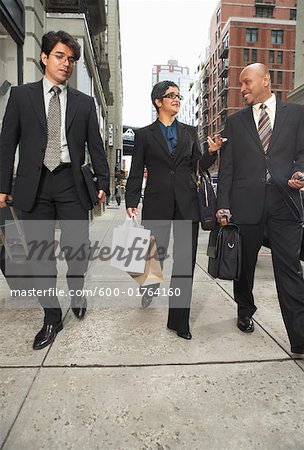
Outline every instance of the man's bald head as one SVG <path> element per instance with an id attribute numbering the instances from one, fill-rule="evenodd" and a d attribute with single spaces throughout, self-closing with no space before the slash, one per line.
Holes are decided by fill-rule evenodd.
<path id="1" fill-rule="evenodd" d="M 266 101 L 271 95 L 271 87 L 270 76 L 269 71 L 266 65 L 262 63 L 256 63 L 246 66 L 241 72 L 239 80 L 240 82 L 242 96 L 248 105 L 252 105 Z"/>

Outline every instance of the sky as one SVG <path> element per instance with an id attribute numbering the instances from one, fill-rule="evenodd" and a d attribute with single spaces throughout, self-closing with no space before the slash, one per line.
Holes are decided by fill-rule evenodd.
<path id="1" fill-rule="evenodd" d="M 220 1 L 216 0 L 120 0 L 120 14 L 123 84 L 123 125 L 144 126 L 151 123 L 151 104 L 150 95 L 152 88 L 152 65 L 157 64 L 167 64 L 168 59 L 177 59 L 180 66 L 188 66 L 193 74 L 199 60 L 199 54 L 204 53 L 209 41 L 209 29 L 211 17 Z"/>

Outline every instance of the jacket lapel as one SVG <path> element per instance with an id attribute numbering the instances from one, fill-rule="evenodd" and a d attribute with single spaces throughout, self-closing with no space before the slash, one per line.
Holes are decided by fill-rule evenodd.
<path id="1" fill-rule="evenodd" d="M 185 124 L 181 123 L 176 120 L 177 126 L 177 138 L 176 157 L 175 161 L 177 165 L 178 164 L 180 160 L 184 158 L 184 154 L 183 149 L 188 148 L 189 148 L 189 141 L 187 145 L 186 143 L 186 139 L 188 135 Z"/>
<path id="2" fill-rule="evenodd" d="M 287 111 L 286 104 L 282 103 L 281 101 L 277 100 L 276 103 L 276 112 L 274 126 L 269 146 L 268 153 L 270 152 L 282 129 L 284 129 L 283 125 L 286 115 Z"/>
<path id="3" fill-rule="evenodd" d="M 154 137 L 157 141 L 160 146 L 161 146 L 168 156 L 170 156 L 169 151 L 167 144 L 163 135 L 157 118 L 157 120 L 151 124 L 150 129 L 151 130 Z"/>
<path id="4" fill-rule="evenodd" d="M 253 115 L 252 107 L 245 108 L 247 109 L 242 110 L 242 120 L 254 141 L 257 145 L 258 146 L 254 148 L 257 148 L 264 156 L 264 151 L 262 145 L 256 126 Z"/>
<path id="5" fill-rule="evenodd" d="M 79 93 L 75 90 L 71 88 L 67 87 L 67 101 L 66 122 L 66 131 L 68 131 L 71 125 L 77 111 L 79 103 Z"/>
<path id="6" fill-rule="evenodd" d="M 29 94 L 32 105 L 33 108 L 45 132 L 47 131 L 47 124 L 45 111 L 45 107 L 43 91 L 43 85 L 42 80 L 38 82 L 30 84 L 28 87 L 29 87 Z"/>

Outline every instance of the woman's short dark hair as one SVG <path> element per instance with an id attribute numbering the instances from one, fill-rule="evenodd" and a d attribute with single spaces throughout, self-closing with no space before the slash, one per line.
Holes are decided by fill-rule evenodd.
<path id="1" fill-rule="evenodd" d="M 59 43 L 65 44 L 67 46 L 72 50 L 74 55 L 75 61 L 78 61 L 80 57 L 80 52 L 81 48 L 79 44 L 75 38 L 68 33 L 61 30 L 56 32 L 54 31 L 49 31 L 48 33 L 44 34 L 42 38 L 41 53 L 43 52 L 48 56 L 56 45 Z M 40 58 L 40 65 L 45 73 L 45 66 Z"/>
<path id="2" fill-rule="evenodd" d="M 161 100 L 163 96 L 169 87 L 175 87 L 179 88 L 179 86 L 175 83 L 172 81 L 166 80 L 156 83 L 154 86 L 151 93 L 151 99 L 153 104 L 157 111 L 157 113 L 159 109 L 157 106 L 155 102 L 156 98 Z"/>

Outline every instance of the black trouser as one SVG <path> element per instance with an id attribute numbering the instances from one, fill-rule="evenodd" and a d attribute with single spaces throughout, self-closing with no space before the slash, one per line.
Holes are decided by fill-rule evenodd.
<path id="1" fill-rule="evenodd" d="M 302 267 L 299 260 L 302 235 L 302 224 L 297 222 L 284 200 L 278 188 L 271 183 L 266 189 L 265 209 L 262 221 L 255 225 L 239 225 L 242 238 L 242 271 L 240 280 L 234 282 L 234 297 L 238 305 L 238 315 L 252 316 L 256 310 L 252 291 L 254 282 L 254 274 L 259 250 L 263 241 L 264 228 L 266 227 L 270 245 L 277 291 L 281 310 L 283 318 L 289 338 L 292 347 L 304 347 L 304 284 Z"/>
<path id="2" fill-rule="evenodd" d="M 66 275 L 69 289 L 74 291 L 83 289 L 85 273 L 87 269 L 90 244 L 89 235 L 88 211 L 81 206 L 77 195 L 71 168 L 65 167 L 51 172 L 43 168 L 40 184 L 34 207 L 30 212 L 23 212 L 22 216 L 24 220 L 25 231 L 31 257 L 31 263 L 33 270 L 33 287 L 49 292 L 46 294 L 38 297 L 39 301 L 45 312 L 45 324 L 54 324 L 61 320 L 62 314 L 58 298 L 51 290 L 56 288 L 57 273 L 55 253 L 59 254 L 59 249 L 55 240 L 54 242 L 56 221 L 58 220 L 61 231 L 60 241 L 61 255 L 65 257 L 68 266 L 68 270 Z"/>
<path id="3" fill-rule="evenodd" d="M 144 221 L 145 228 L 151 229 L 152 234 L 155 236 L 161 265 L 163 267 L 164 261 L 167 255 L 167 251 L 169 243 L 171 227 L 173 222 L 173 265 L 170 283 L 170 288 L 173 295 L 169 297 L 169 309 L 167 326 L 172 329 L 185 333 L 189 331 L 189 323 L 190 307 L 192 296 L 193 275 L 195 266 L 198 236 L 198 222 L 185 221 L 176 204 L 173 220 L 163 221 Z M 154 289 L 155 292 L 159 285 L 154 285 L 144 286 L 148 289 Z"/>

